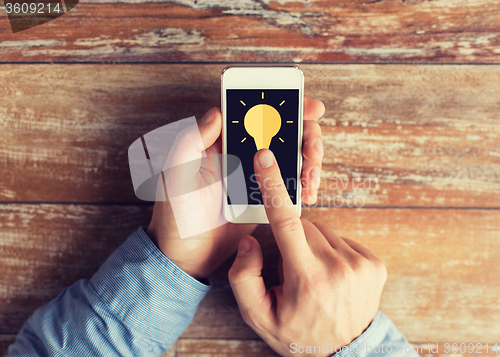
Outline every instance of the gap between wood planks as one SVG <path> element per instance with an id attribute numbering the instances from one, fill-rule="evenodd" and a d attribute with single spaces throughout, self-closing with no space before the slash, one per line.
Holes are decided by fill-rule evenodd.
<path id="1" fill-rule="evenodd" d="M 307 206 L 308 205 L 302 207 L 303 211 L 307 211 L 308 209 L 321 208 L 331 208 L 354 209 L 412 209 L 410 210 L 419 209 L 442 210 L 500 210 L 500 207 L 495 207 L 469 206 L 465 207 L 455 206 L 373 206 L 369 205 L 357 207 L 338 206 L 340 207 L 325 205 L 317 205 Z M 38 205 L 36 204 L 45 205 L 76 205 L 99 206 L 149 206 L 153 207 L 155 203 L 147 202 L 71 202 L 49 201 L 0 201 L 0 205 Z"/>
<path id="2" fill-rule="evenodd" d="M 291 61 L 273 62 L 266 62 L 222 61 L 202 62 L 180 61 L 150 62 L 146 61 L 142 62 L 126 62 L 104 61 L 85 61 L 81 62 L 67 61 L 31 61 L 33 62 L 0 61 L 0 65 L 34 65 L 38 64 L 43 65 L 110 65 L 118 66 L 123 65 L 227 65 L 231 64 L 238 65 L 249 65 L 253 64 L 266 65 L 264 64 L 303 65 L 384 65 L 431 66 L 499 66 L 500 62 L 494 62 L 490 63 L 480 62 L 476 63 L 470 62 L 457 63 L 451 62 L 417 62 L 410 62 L 412 63 L 404 62 L 341 62 L 301 62 L 299 63 Z"/>

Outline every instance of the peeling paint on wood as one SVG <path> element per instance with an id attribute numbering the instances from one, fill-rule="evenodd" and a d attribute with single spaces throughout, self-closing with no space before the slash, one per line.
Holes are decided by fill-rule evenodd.
<path id="1" fill-rule="evenodd" d="M 482 342 L 494 341 L 500 332 L 500 288 L 496 282 L 500 277 L 500 271 L 497 267 L 495 255 L 500 249 L 498 237 L 500 232 L 500 220 L 499 211 L 470 210 L 398 209 L 312 209 L 303 213 L 306 218 L 325 223 L 344 237 L 348 237 L 361 243 L 380 256 L 387 266 L 389 276 L 383 296 L 381 310 L 389 316 L 410 341 L 461 342 L 477 341 Z M 239 318 L 237 306 L 233 298 L 225 300 L 224 295 L 232 296 L 225 272 L 231 266 L 231 261 L 213 278 L 216 289 L 210 292 L 202 303 L 193 323 L 184 334 L 184 338 L 219 338 L 221 333 L 227 338 L 242 339 L 257 337 Z M 264 268 L 263 275 L 268 286 L 278 283 L 276 272 L 278 261 L 278 251 L 269 228 L 260 227 L 254 236 L 258 238 L 264 250 Z M 208 317 L 215 315 L 220 316 L 213 320 Z M 481 244 L 477 243 L 480 236 Z"/>
<path id="2" fill-rule="evenodd" d="M 40 204 L 42 205 L 6 205 L 0 207 L 0 270 L 3 274 L 0 278 L 0 333 L 17 333 L 22 324 L 36 307 L 58 295 L 63 289 L 81 278 L 89 278 L 109 255 L 131 233 L 141 225 L 147 225 L 151 214 L 151 207 L 120 206 L 54 205 Z"/>
<path id="3" fill-rule="evenodd" d="M 381 309 L 411 341 L 460 342 L 468 341 L 494 342 L 500 332 L 500 288 L 497 283 L 500 278 L 496 252 L 500 251 L 500 210 L 420 209 L 318 209 L 304 210 L 304 216 L 309 219 L 323 222 L 343 236 L 358 241 L 380 256 L 387 266 L 389 275 L 382 301 Z M 150 207 L 74 205 L 48 205 L 10 204 L 0 206 L 0 251 L 2 258 L 0 265 L 0 333 L 14 334 L 36 307 L 56 296 L 63 288 L 81 278 L 88 278 L 111 252 L 140 224 L 147 224 L 151 211 Z M 251 339 L 258 338 L 242 320 L 227 280 L 227 271 L 232 263 L 231 257 L 212 277 L 214 287 L 202 302 L 192 324 L 182 338 Z M 262 225 L 254 234 L 263 247 L 265 266 L 263 274 L 267 285 L 277 284 L 278 250 L 270 229 Z"/>
<path id="4" fill-rule="evenodd" d="M 129 177 L 126 154 L 128 145 L 141 134 L 172 121 L 194 115 L 200 117 L 208 108 L 219 105 L 219 75 L 224 65 L 205 65 L 201 62 L 306 62 L 500 63 L 500 3 L 494 0 L 377 1 L 265 0 L 259 2 L 244 0 L 212 2 L 205 0 L 82 0 L 74 10 L 54 22 L 12 35 L 7 21 L 0 22 L 0 62 L 28 62 L 200 62 L 195 65 L 90 65 L 0 65 L 0 201 L 136 203 Z M 439 342 L 495 342 L 500 332 L 499 270 L 495 261 L 499 249 L 499 209 L 452 209 L 448 207 L 500 207 L 500 88 L 500 66 L 304 65 L 307 94 L 325 101 L 327 112 L 320 121 L 326 146 L 320 193 L 322 206 L 352 205 L 356 198 L 368 206 L 443 207 L 439 209 L 332 209 L 304 208 L 304 217 L 329 224 L 341 234 L 365 244 L 384 260 L 390 272 L 381 307 L 415 346 Z M 0 356 L 5 353 L 25 319 L 38 307 L 76 280 L 90 276 L 104 260 L 139 224 L 147 225 L 152 207 L 144 206 L 21 204 L 0 205 Z M 231 258 L 213 275 L 214 287 L 201 305 L 192 325 L 165 356 L 234 356 L 275 355 L 241 319 L 227 281 Z M 277 284 L 277 248 L 269 228 L 259 227 L 255 235 L 262 244 L 266 262 L 263 274 L 268 285 Z M 423 357 L 448 355 L 424 350 Z"/>
<path id="5" fill-rule="evenodd" d="M 0 335 L 0 355 L 5 356 L 7 353 L 8 346 L 9 346 L 15 342 L 15 335 Z M 168 352 L 164 353 L 161 357 L 177 357 L 176 353 L 176 349 L 177 343 L 174 343 L 171 347 Z"/>
<path id="6" fill-rule="evenodd" d="M 80 2 L 72 11 L 56 20 L 35 28 L 15 34 L 10 33 L 9 22 L 0 22 L 1 43 L 0 61 L 89 62 L 326 62 L 497 63 L 500 49 L 500 2 L 493 0 L 476 1 L 468 0 L 352 2 L 347 0 L 337 1 L 261 1 L 240 0 L 212 2 L 208 0 L 136 1 L 89 0 Z"/>
<path id="7" fill-rule="evenodd" d="M 235 350 L 239 356 L 245 357 L 256 356 L 262 357 L 267 356 L 280 356 L 275 353 L 262 340 L 233 340 L 211 339 L 180 339 L 177 357 L 205 357 L 207 356 L 230 357 L 234 356 Z M 464 345 L 446 346 L 441 342 L 436 350 L 436 343 L 413 343 L 412 347 L 422 357 L 442 357 L 446 356 L 475 357 L 481 352 L 481 356 L 498 356 L 497 352 L 491 350 L 491 345 L 487 347 L 474 344 L 471 346 L 466 343 Z M 452 348 L 459 353 L 455 354 L 447 353 L 445 351 Z M 460 348 L 464 351 L 466 353 L 460 353 Z M 473 349 L 474 353 L 468 353 Z"/>
<path id="8" fill-rule="evenodd" d="M 278 356 L 263 340 L 228 340 L 206 339 L 202 340 L 198 339 L 180 339 L 178 343 L 177 357 L 192 357 L 213 356 L 228 357 L 236 355 L 240 357 L 251 357 L 255 356 L 264 357 L 274 357 Z"/>
<path id="9" fill-rule="evenodd" d="M 306 94 L 324 100 L 327 110 L 322 120 L 325 156 L 322 173 L 320 206 L 353 205 L 357 196 L 357 204 L 374 206 L 500 207 L 500 101 L 500 66 L 453 66 L 303 65 L 306 81 Z M 0 109 L 0 201 L 136 202 L 129 176 L 127 148 L 137 137 L 169 122 L 195 115 L 199 119 L 205 111 L 220 104 L 220 72 L 224 65 L 35 65 L 13 66 L 3 65 L 0 70 L 2 105 Z"/>

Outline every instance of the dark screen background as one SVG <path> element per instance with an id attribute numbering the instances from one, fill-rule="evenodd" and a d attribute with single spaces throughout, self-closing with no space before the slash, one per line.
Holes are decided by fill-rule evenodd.
<path id="1" fill-rule="evenodd" d="M 297 203 L 296 197 L 297 193 L 297 176 L 298 126 L 299 89 L 265 89 L 261 90 L 231 89 L 226 91 L 227 119 L 227 154 L 238 156 L 241 161 L 246 182 L 248 200 L 248 204 L 255 205 L 263 205 L 262 197 L 257 184 L 250 179 L 254 173 L 253 164 L 253 158 L 257 151 L 254 140 L 247 132 L 244 127 L 244 117 L 248 110 L 257 104 L 267 104 L 275 108 L 280 114 L 282 122 L 279 132 L 272 138 L 269 148 L 274 153 L 281 171 L 282 176 L 293 204 Z M 227 182 L 229 192 L 234 184 L 228 176 Z M 245 202 L 232 202 L 228 196 L 228 204 L 245 204 Z M 247 105 L 242 106 L 240 99 Z M 278 105 L 285 99 L 283 106 Z M 245 137 L 247 138 L 242 144 L 241 140 Z M 287 125 L 286 121 L 294 121 Z M 280 142 L 279 138 L 283 138 L 284 142 Z M 228 166 L 228 172 L 233 172 Z M 240 123 L 231 123 L 236 120 Z M 261 98 L 264 91 L 264 99 Z"/>

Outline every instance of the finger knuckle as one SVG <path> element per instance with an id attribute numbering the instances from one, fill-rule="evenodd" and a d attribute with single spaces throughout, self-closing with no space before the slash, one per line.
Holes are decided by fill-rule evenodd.
<path id="1" fill-rule="evenodd" d="M 318 133 L 321 133 L 321 127 L 319 123 L 315 121 L 313 121 L 312 120 L 313 126 Z"/>
<path id="2" fill-rule="evenodd" d="M 277 219 L 276 224 L 277 229 L 285 233 L 293 233 L 300 232 L 302 229 L 302 225 L 301 221 L 299 217 L 281 217 Z"/>
<path id="3" fill-rule="evenodd" d="M 228 272 L 228 279 L 230 283 L 236 282 L 237 278 L 237 274 L 239 274 L 232 268 L 230 268 Z"/>
<path id="4" fill-rule="evenodd" d="M 383 261 L 381 259 L 377 258 L 374 261 L 374 265 L 377 272 L 378 277 L 385 282 L 387 279 L 387 268 Z"/>
<path id="5" fill-rule="evenodd" d="M 176 137 L 175 142 L 179 145 L 184 145 L 189 144 L 193 141 L 194 137 L 193 132 L 193 128 L 191 127 L 187 127 L 179 132 Z"/>
<path id="6" fill-rule="evenodd" d="M 244 271 L 238 270 L 232 267 L 231 267 L 228 272 L 228 279 L 231 284 L 232 285 L 236 285 L 249 279 L 248 274 Z"/>
<path id="7" fill-rule="evenodd" d="M 250 326 L 254 326 L 255 324 L 255 314 L 251 311 L 247 309 L 240 309 L 241 315 L 244 322 Z"/>
<path id="8" fill-rule="evenodd" d="M 387 278 L 387 269 L 383 261 L 374 255 L 364 259 L 365 261 L 362 266 L 359 270 L 361 274 L 365 274 L 365 276 L 369 276 L 372 279 L 385 282 Z"/>
<path id="9" fill-rule="evenodd" d="M 250 326 L 253 330 L 261 330 L 265 329 L 266 324 L 266 320 L 265 315 L 262 310 L 258 307 L 254 307 L 252 308 L 248 307 L 244 307 L 244 308 L 240 306 L 240 311 L 242 318 L 246 324 Z"/>
<path id="10" fill-rule="evenodd" d="M 370 268 L 370 263 L 366 258 L 359 254 L 354 254 L 351 259 L 352 266 L 355 271 L 359 271 L 360 272 L 365 271 Z"/>
<path id="11" fill-rule="evenodd" d="M 304 121 L 304 125 L 306 126 L 308 130 L 310 130 L 315 133 L 321 133 L 321 127 L 319 123 L 315 121 Z"/>
<path id="12" fill-rule="evenodd" d="M 301 289 L 303 293 L 315 296 L 319 292 L 323 291 L 326 283 L 328 285 L 328 280 L 325 275 L 317 271 L 312 270 L 308 272 L 308 273 L 301 282 Z"/>
<path id="13" fill-rule="evenodd" d="M 284 188 L 285 187 L 283 179 L 280 177 L 273 178 L 269 177 L 271 178 L 266 178 L 264 181 L 264 188 L 268 190 L 280 190 Z"/>
<path id="14" fill-rule="evenodd" d="M 336 267 L 337 276 L 344 282 L 349 283 L 353 283 L 356 279 L 356 274 L 353 268 L 349 263 L 345 262 L 337 262 Z"/>

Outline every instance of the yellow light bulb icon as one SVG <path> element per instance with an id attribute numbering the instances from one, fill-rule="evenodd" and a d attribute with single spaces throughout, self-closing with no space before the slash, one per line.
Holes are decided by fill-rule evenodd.
<path id="1" fill-rule="evenodd" d="M 278 111 L 272 106 L 265 104 L 260 104 L 252 107 L 246 114 L 244 120 L 244 126 L 248 134 L 254 138 L 257 150 L 264 148 L 268 149 L 272 138 L 277 134 L 281 126 L 281 117 Z"/>

